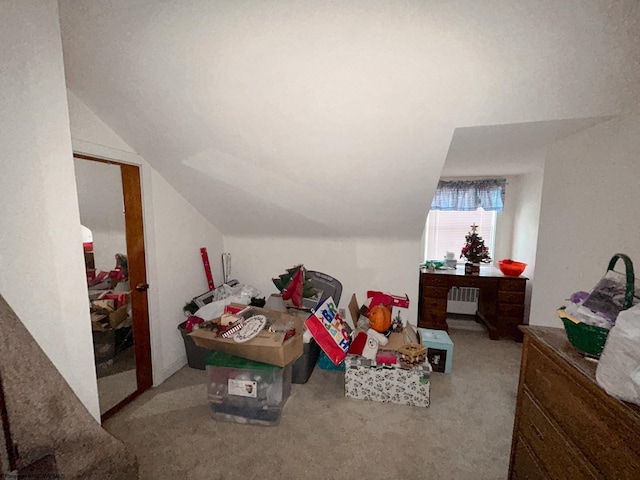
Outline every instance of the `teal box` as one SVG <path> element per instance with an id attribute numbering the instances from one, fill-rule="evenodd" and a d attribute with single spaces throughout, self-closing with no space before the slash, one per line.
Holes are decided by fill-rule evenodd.
<path id="1" fill-rule="evenodd" d="M 422 343 L 427 349 L 427 358 L 432 367 L 433 372 L 451 373 L 452 369 L 453 351 L 454 345 L 446 331 L 442 330 L 436 330 L 419 328 Z"/>

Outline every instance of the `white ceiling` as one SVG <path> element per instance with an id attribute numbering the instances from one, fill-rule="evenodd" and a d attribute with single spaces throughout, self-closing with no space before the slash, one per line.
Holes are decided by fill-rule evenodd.
<path id="1" fill-rule="evenodd" d="M 70 90 L 153 166 L 225 234 L 257 235 L 419 237 L 439 176 L 510 175 L 540 168 L 539 155 L 532 155 L 547 144 L 614 116 L 637 110 L 640 97 L 640 26 L 637 0 L 602 1 L 562 0 L 445 1 L 259 0 L 59 0 L 67 83 Z"/>
<path id="2" fill-rule="evenodd" d="M 545 156 L 542 151 L 547 145 L 612 118 L 612 116 L 582 119 L 547 121 L 502 125 L 459 128 L 455 130 L 442 172 L 442 177 L 490 176 L 519 175 L 543 169 Z"/>

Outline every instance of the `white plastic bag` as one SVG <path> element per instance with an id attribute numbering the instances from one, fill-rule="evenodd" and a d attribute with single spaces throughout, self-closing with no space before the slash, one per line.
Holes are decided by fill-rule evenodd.
<path id="1" fill-rule="evenodd" d="M 619 399 L 640 405 L 640 305 L 636 305 L 620 312 L 615 323 L 608 336 L 596 370 L 596 379 L 598 384 L 609 394 Z"/>

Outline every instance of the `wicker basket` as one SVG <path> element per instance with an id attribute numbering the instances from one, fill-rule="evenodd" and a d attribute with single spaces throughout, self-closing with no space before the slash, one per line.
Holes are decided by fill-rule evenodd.
<path id="1" fill-rule="evenodd" d="M 399 359 L 402 366 L 409 368 L 425 363 L 426 358 L 427 348 L 422 345 L 415 343 L 408 343 L 398 348 L 399 355 Z"/>
<path id="2" fill-rule="evenodd" d="M 588 356 L 599 358 L 605 345 L 609 330 L 604 328 L 587 324 L 578 320 L 565 312 L 564 308 L 558 309 L 558 315 L 563 322 L 569 342 L 581 353 Z"/>
<path id="3" fill-rule="evenodd" d="M 573 346 L 583 354 L 597 358 L 599 358 L 604 348 L 610 330 L 604 328 L 587 324 L 568 314 L 563 307 L 558 310 L 558 315 L 563 322 L 568 339 Z M 635 289 L 635 277 L 632 263 L 629 257 L 625 254 L 617 253 L 610 260 L 607 271 L 613 270 L 618 260 L 623 260 L 625 265 L 626 287 L 623 310 L 630 308 L 633 304 Z"/>

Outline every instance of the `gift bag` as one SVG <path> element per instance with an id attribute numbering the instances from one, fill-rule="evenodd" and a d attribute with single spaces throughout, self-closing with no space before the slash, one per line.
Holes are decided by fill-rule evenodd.
<path id="1" fill-rule="evenodd" d="M 636 305 L 619 313 L 617 319 L 608 336 L 596 370 L 596 379 L 598 384 L 609 394 L 619 399 L 640 405 L 640 305 Z"/>
<path id="2" fill-rule="evenodd" d="M 305 325 L 322 350 L 326 353 L 327 357 L 337 366 L 343 361 L 346 356 L 351 340 L 350 335 L 344 322 L 338 313 L 338 310 L 331 296 L 316 308 L 313 314 L 306 319 Z"/>

